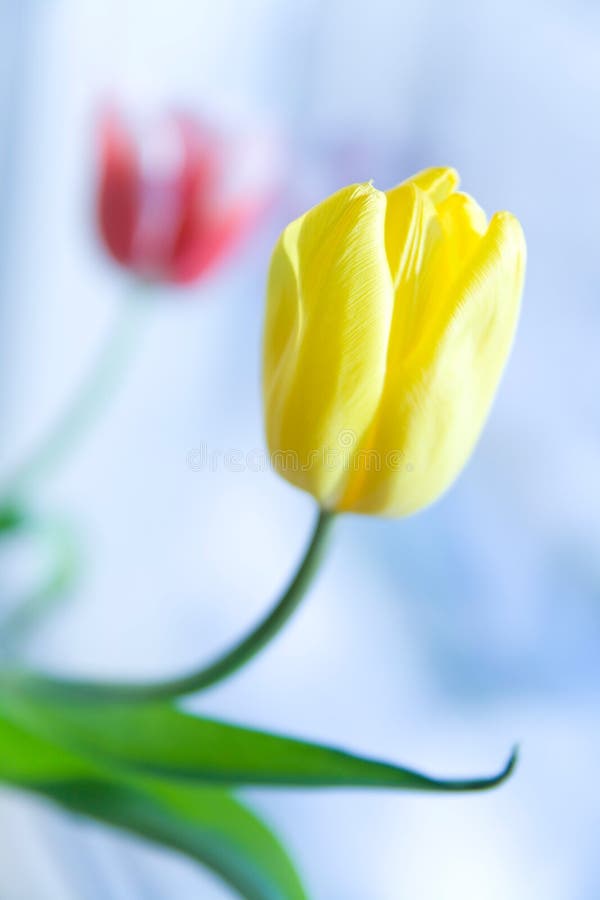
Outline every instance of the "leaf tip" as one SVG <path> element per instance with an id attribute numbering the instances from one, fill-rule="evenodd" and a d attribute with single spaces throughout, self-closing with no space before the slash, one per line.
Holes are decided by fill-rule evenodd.
<path id="1" fill-rule="evenodd" d="M 518 743 L 513 746 L 508 760 L 503 771 L 499 777 L 499 783 L 500 783 L 508 779 L 513 773 L 519 761 L 520 750 L 520 746 Z"/>

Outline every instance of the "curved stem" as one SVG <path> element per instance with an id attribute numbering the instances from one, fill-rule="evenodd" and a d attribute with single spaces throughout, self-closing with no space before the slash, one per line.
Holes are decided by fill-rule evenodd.
<path id="1" fill-rule="evenodd" d="M 244 638 L 210 664 L 185 676 L 170 680 L 145 683 L 117 683 L 82 681 L 24 675 L 28 686 L 45 693 L 57 695 L 62 699 L 138 702 L 164 701 L 201 691 L 228 677 L 257 655 L 280 631 L 295 611 L 312 583 L 324 557 L 335 514 L 321 511 L 317 520 L 312 537 L 303 559 L 289 585 L 270 613 Z"/>
<path id="2" fill-rule="evenodd" d="M 4 521 L 13 513 L 12 527 L 0 528 L 0 532 L 15 533 L 26 532 L 48 548 L 51 558 L 48 571 L 37 586 L 31 589 L 0 622 L 0 654 L 4 657 L 14 657 L 29 634 L 54 612 L 71 587 L 79 569 L 79 553 L 74 534 L 65 522 L 37 517 L 22 512 L 17 517 L 17 510 L 7 510 L 4 514 Z M 3 513 L 0 511 L 0 523 L 3 519 Z"/>
<path id="3" fill-rule="evenodd" d="M 149 307 L 145 297 L 143 303 L 135 295 L 119 303 L 115 322 L 103 344 L 96 361 L 74 397 L 36 449 L 5 478 L 0 485 L 0 502 L 6 503 L 9 498 L 21 494 L 32 482 L 49 473 L 58 466 L 90 428 L 121 381 L 128 361 L 131 357 L 136 339 L 140 332 L 140 315 Z"/>

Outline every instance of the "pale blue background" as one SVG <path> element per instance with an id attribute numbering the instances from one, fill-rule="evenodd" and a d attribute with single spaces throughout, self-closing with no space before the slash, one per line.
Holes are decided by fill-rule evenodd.
<path id="1" fill-rule="evenodd" d="M 521 217 L 528 240 L 530 265 L 517 344 L 488 428 L 469 467 L 451 492 L 433 509 L 405 522 L 345 519 L 324 575 L 290 628 L 253 667 L 195 704 L 199 710 L 335 743 L 444 774 L 482 774 L 500 767 L 514 739 L 522 743 L 522 761 L 514 779 L 497 793 L 451 798 L 371 792 L 249 792 L 250 798 L 283 835 L 315 900 L 597 900 L 600 893 L 598 768 L 600 660 L 599 298 L 600 12 L 592 2 L 442 3 L 330 0 L 311 2 L 5 0 L 0 5 L 0 360 L 1 464 L 8 467 L 54 417 L 86 367 L 127 284 L 96 245 L 91 216 L 91 127 L 98 98 L 107 88 L 145 105 L 176 99 L 279 134 L 288 188 L 270 220 L 228 267 L 184 297 L 167 296 L 152 317 L 139 358 L 113 409 L 67 469 L 45 486 L 39 503 L 78 519 L 89 566 L 75 603 L 39 638 L 30 655 L 38 662 L 79 672 L 130 676 L 180 671 L 219 648 L 257 617 L 285 581 L 304 544 L 314 511 L 310 500 L 269 473 L 192 472 L 185 461 L 192 447 L 247 450 L 263 447 L 258 372 L 264 280 L 272 240 L 286 220 L 346 181 L 371 179 L 385 188 L 426 164 L 453 164 L 488 211 L 506 207 Z M 86 824 L 75 823 L 35 801 L 0 792 L 0 896 L 5 900 L 154 900 L 227 897 L 220 885 L 184 861 Z"/>

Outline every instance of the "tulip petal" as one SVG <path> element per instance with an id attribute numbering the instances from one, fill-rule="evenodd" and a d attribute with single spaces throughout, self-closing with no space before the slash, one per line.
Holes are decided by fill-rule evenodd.
<path id="1" fill-rule="evenodd" d="M 387 193 L 386 236 L 386 249 L 395 291 L 395 303 L 388 355 L 388 363 L 406 353 L 416 334 L 421 330 L 424 317 L 428 314 L 428 300 L 432 293 L 432 278 L 437 269 L 437 261 L 442 250 L 442 229 L 436 209 L 429 195 L 409 181 Z"/>
<path id="2" fill-rule="evenodd" d="M 420 342 L 403 364 L 390 370 L 369 445 L 376 450 L 376 458 L 354 475 L 338 508 L 367 513 L 406 515 L 426 506 L 440 495 L 456 478 L 469 456 L 485 422 L 510 349 L 517 320 L 525 266 L 525 241 L 519 222 L 508 213 L 499 213 L 493 218 L 470 263 L 453 287 L 443 328 Z"/>
<path id="3" fill-rule="evenodd" d="M 183 152 L 182 164 L 173 187 L 174 194 L 177 198 L 179 211 L 177 226 L 174 230 L 169 251 L 169 277 L 173 282 L 183 284 L 193 281 L 213 264 L 217 263 L 233 241 L 242 224 L 237 221 L 239 217 L 237 209 L 223 209 L 220 194 L 222 189 L 224 149 L 211 131 L 181 114 L 175 120 Z"/>
<path id="4" fill-rule="evenodd" d="M 313 494 L 326 509 L 336 504 L 348 478 L 347 459 L 349 450 L 362 440 L 379 402 L 385 378 L 386 356 L 393 306 L 393 286 L 385 250 L 386 196 L 368 184 L 348 186 L 317 206 L 286 228 L 276 246 L 270 268 L 264 347 L 264 375 L 267 436 L 274 466 L 291 482 Z"/>
<path id="5" fill-rule="evenodd" d="M 444 201 L 458 186 L 460 179 L 457 171 L 450 167 L 433 167 L 421 171 L 410 178 L 406 183 L 410 183 L 428 194 L 430 198 L 436 205 Z"/>
<path id="6" fill-rule="evenodd" d="M 101 154 L 99 164 L 98 216 L 100 231 L 107 247 L 114 259 L 122 265 L 131 264 L 133 257 L 133 242 L 139 214 L 141 183 L 140 165 L 136 145 L 115 111 L 107 110 L 102 118 L 100 125 Z"/>
<path id="7" fill-rule="evenodd" d="M 396 293 L 392 355 L 396 357 L 418 341 L 427 324 L 438 321 L 447 305 L 446 299 L 456 281 L 469 262 L 487 228 L 487 220 L 484 212 L 470 196 L 458 192 L 450 194 L 436 206 L 429 192 L 417 187 L 414 180 L 410 179 L 387 193 L 388 205 L 386 220 L 386 247 Z M 438 186 L 443 183 L 448 187 L 456 173 L 450 169 L 428 170 L 415 178 L 432 183 L 435 175 Z"/>
<path id="8" fill-rule="evenodd" d="M 437 217 L 441 233 L 441 239 L 435 248 L 436 252 L 430 255 L 430 270 L 427 278 L 422 278 L 420 285 L 420 315 L 413 336 L 415 342 L 421 339 L 424 332 L 436 335 L 445 324 L 455 285 L 469 267 L 472 259 L 487 229 L 487 217 L 475 200 L 466 194 L 455 192 L 437 206 Z"/>
<path id="9" fill-rule="evenodd" d="M 396 291 L 400 282 L 404 280 L 407 267 L 422 268 L 424 258 L 427 254 L 427 236 L 430 231 L 434 231 L 433 240 L 440 236 L 435 207 L 428 195 L 410 182 L 406 182 L 386 193 L 387 201 L 385 237 L 387 257 Z"/>
<path id="10" fill-rule="evenodd" d="M 444 283 L 451 288 L 453 282 L 468 266 L 488 226 L 486 214 L 471 196 L 460 192 L 454 192 L 436 208 L 444 237 L 444 256 L 442 270 L 439 274 L 440 287 Z"/>

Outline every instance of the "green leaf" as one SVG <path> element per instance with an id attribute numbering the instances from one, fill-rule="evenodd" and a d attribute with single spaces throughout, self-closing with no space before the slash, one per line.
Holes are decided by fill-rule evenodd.
<path id="1" fill-rule="evenodd" d="M 32 732 L 21 723 L 0 715 L 0 780 L 13 785 L 25 785 L 57 781 L 64 779 L 81 779 L 93 776 L 103 777 L 107 770 L 93 761 L 86 760 L 79 755 L 59 745 L 54 741 Z"/>
<path id="2" fill-rule="evenodd" d="M 4 683 L 0 692 L 0 779 L 45 795 L 65 807 L 174 848 L 208 865 L 246 897 L 261 900 L 299 900 L 305 895 L 284 851 L 262 823 L 223 790 L 224 785 L 353 786 L 445 791 L 481 790 L 500 784 L 511 772 L 517 756 L 513 754 L 502 772 L 489 778 L 462 780 L 439 780 L 406 768 L 350 754 L 344 751 L 187 714 L 167 704 L 66 703 L 44 695 L 41 680 L 17 679 Z"/>
<path id="3" fill-rule="evenodd" d="M 79 813 L 181 852 L 210 868 L 245 898 L 252 900 L 305 900 L 306 896 L 293 867 L 281 845 L 263 823 L 239 802 L 222 790 L 181 787 L 149 782 L 125 783 L 87 780 L 45 785 L 42 790 L 44 794 L 71 812 Z"/>
<path id="4" fill-rule="evenodd" d="M 107 761 L 136 773 L 189 781 L 209 785 L 278 785 L 312 787 L 371 787 L 434 791 L 472 791 L 495 787 L 508 777 L 516 763 L 516 751 L 499 774 L 482 778 L 445 780 L 433 778 L 408 768 L 359 756 L 334 748 L 187 714 L 167 704 L 59 703 L 39 695 L 40 683 L 30 683 L 27 694 L 24 681 L 18 693 L 6 694 L 2 701 L 10 714 L 26 721 L 37 733 L 48 736 L 59 735 L 64 744 L 99 761 Z"/>
<path id="5" fill-rule="evenodd" d="M 168 783 L 160 780 L 129 776 L 121 771 L 97 764 L 29 731 L 22 725 L 0 718 L 0 778 L 9 784 L 35 793 L 53 801 L 70 812 L 84 815 L 180 852 L 208 867 L 244 897 L 253 900 L 305 900 L 305 894 L 297 875 L 284 849 L 267 827 L 248 809 L 222 789 Z"/>

